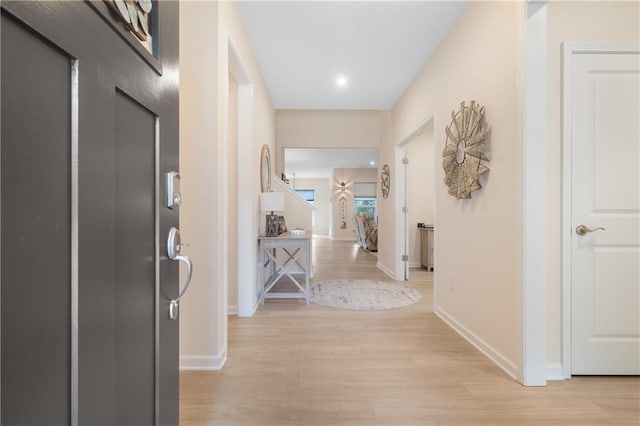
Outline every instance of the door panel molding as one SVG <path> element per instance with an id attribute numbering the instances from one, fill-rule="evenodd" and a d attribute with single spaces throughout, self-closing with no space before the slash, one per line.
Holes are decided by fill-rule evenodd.
<path id="1" fill-rule="evenodd" d="M 640 43 L 601 43 L 579 42 L 564 42 L 562 46 L 562 115 L 563 119 L 562 126 L 562 226 L 562 347 L 562 365 L 564 378 L 570 378 L 572 374 L 572 329 L 571 325 L 572 309 L 572 293 L 571 289 L 572 277 L 572 237 L 573 233 L 572 212 L 572 139 L 573 129 L 571 120 L 573 95 L 572 91 L 573 59 L 575 55 L 584 54 L 607 54 L 640 53 Z"/>

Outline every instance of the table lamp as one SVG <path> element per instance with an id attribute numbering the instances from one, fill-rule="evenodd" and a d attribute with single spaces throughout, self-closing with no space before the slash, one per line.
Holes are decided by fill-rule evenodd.
<path id="1" fill-rule="evenodd" d="M 284 194 L 280 192 L 264 192 L 260 194 L 260 212 L 271 212 L 266 214 L 266 228 L 265 235 L 268 237 L 276 237 L 279 235 L 278 230 L 278 215 L 274 215 L 274 211 L 284 211 Z"/>

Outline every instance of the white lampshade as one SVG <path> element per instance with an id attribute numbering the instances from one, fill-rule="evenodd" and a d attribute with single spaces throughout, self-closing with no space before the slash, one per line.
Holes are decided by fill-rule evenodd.
<path id="1" fill-rule="evenodd" d="M 260 211 L 264 212 L 277 211 L 284 211 L 284 194 L 280 192 L 264 192 L 260 194 Z"/>

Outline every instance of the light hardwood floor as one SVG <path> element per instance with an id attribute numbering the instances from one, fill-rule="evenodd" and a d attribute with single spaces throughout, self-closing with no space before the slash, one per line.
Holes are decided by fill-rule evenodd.
<path id="1" fill-rule="evenodd" d="M 416 305 L 396 310 L 371 312 L 349 311 L 305 304 L 299 300 L 268 300 L 252 318 L 230 317 L 228 360 L 223 370 L 218 372 L 180 372 L 180 423 L 184 426 L 209 425 L 390 425 L 640 425 L 640 379 L 636 377 L 576 377 L 568 381 L 550 382 L 545 388 L 525 388 L 509 377 L 432 313 L 432 274 L 414 269 L 410 285 L 422 292 L 423 297 Z M 342 278 L 366 278 L 388 280 L 387 276 L 377 269 L 375 256 L 359 249 L 352 243 L 319 238 L 314 240 L 313 258 L 315 279 Z"/>

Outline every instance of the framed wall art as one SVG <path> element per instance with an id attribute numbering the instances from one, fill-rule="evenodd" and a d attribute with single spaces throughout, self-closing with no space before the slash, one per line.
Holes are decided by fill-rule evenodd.
<path id="1" fill-rule="evenodd" d="M 381 190 L 383 198 L 386 199 L 388 198 L 390 190 L 390 171 L 389 167 L 386 163 L 382 168 L 381 177 Z"/>

